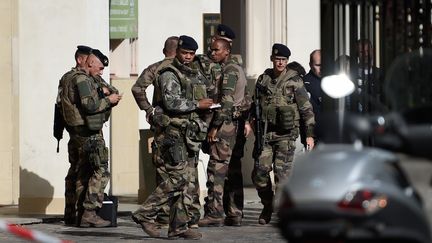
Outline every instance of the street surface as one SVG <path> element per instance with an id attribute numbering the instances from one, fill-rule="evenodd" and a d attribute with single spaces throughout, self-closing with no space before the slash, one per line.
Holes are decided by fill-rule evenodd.
<path id="1" fill-rule="evenodd" d="M 57 237 L 63 240 L 68 240 L 76 242 L 173 242 L 167 239 L 167 229 L 162 229 L 162 238 L 158 239 L 148 237 L 139 226 L 130 219 L 130 211 L 134 211 L 138 207 L 136 203 L 136 198 L 120 198 L 121 202 L 119 208 L 118 227 L 102 228 L 85 228 L 67 227 L 60 220 L 61 216 L 53 217 L 41 220 L 21 219 L 27 229 L 37 230 L 49 235 Z M 278 228 L 275 227 L 276 217 L 274 213 L 271 224 L 263 226 L 258 224 L 258 218 L 261 211 L 261 206 L 254 188 L 245 188 L 245 204 L 243 224 L 241 227 L 201 227 L 199 230 L 203 235 L 202 241 L 209 242 L 231 242 L 242 242 L 271 243 L 286 242 L 280 234 Z M 8 233 L 0 233 L 0 242 L 29 242 Z M 195 240 L 181 240 L 181 242 L 198 242 Z"/>
<path id="2" fill-rule="evenodd" d="M 61 216 L 46 218 L 14 218 L 18 208 L 11 208 L 7 209 L 0 207 L 0 215 L 3 219 L 20 222 L 26 228 L 39 231 L 64 240 L 68 240 L 76 242 L 169 242 L 166 238 L 167 234 L 167 230 L 162 230 L 163 234 L 161 239 L 150 238 L 143 232 L 141 228 L 130 219 L 130 212 L 137 209 L 136 198 L 133 197 L 129 198 L 120 198 L 121 202 L 119 208 L 118 227 L 95 229 L 97 228 L 86 228 L 66 227 L 60 220 Z M 257 223 L 261 208 L 255 189 L 251 188 L 245 188 L 245 208 L 244 212 L 245 216 L 241 227 L 221 227 L 201 228 L 199 229 L 203 236 L 202 241 L 209 242 L 218 242 L 222 243 L 227 242 L 248 242 L 271 243 L 286 242 L 281 236 L 278 229 L 274 226 L 277 220 L 274 214 L 270 225 L 262 226 Z M 406 171 L 408 176 L 421 195 L 423 199 L 425 210 L 430 220 L 432 219 L 432 190 L 430 183 L 432 176 L 432 162 L 422 159 L 412 158 L 402 155 L 402 166 Z M 0 235 L 0 242 L 29 242 L 10 234 L 1 232 Z M 196 241 L 188 241 L 182 240 L 182 242 L 198 242 Z"/>

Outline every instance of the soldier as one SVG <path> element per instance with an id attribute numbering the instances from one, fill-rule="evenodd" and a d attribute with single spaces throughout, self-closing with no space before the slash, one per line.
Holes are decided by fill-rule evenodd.
<path id="1" fill-rule="evenodd" d="M 65 178 L 65 200 L 64 221 L 66 225 L 76 225 L 76 166 L 77 160 L 75 160 L 73 156 L 69 156 L 69 167 L 67 175 Z M 62 76 L 59 82 L 58 89 L 58 93 L 57 97 L 56 102 L 57 107 L 61 110 L 61 100 L 63 87 L 67 87 L 72 78 L 80 71 L 84 68 L 86 60 L 92 49 L 90 47 L 82 45 L 78 45 L 76 50 L 75 55 L 76 66 Z M 72 154 L 71 150 L 69 150 L 69 154 Z M 71 139 L 68 143 L 71 144 Z"/>
<path id="2" fill-rule="evenodd" d="M 176 51 L 178 42 L 178 37 L 174 36 L 170 36 L 165 42 L 163 50 L 165 57 L 163 60 L 150 65 L 143 71 L 132 88 L 132 92 L 140 109 L 146 111 L 146 118 L 148 122 L 152 124 L 152 115 L 154 107 L 152 106 L 148 100 L 145 92 L 147 87 L 153 84 L 155 88 L 159 85 L 156 84 L 159 71 L 171 64 L 176 55 Z M 187 199 L 185 200 L 191 220 L 188 224 L 192 228 L 198 228 L 197 222 L 200 217 L 200 210 L 201 206 L 199 200 L 199 190 L 197 166 L 193 163 L 189 166 L 188 174 L 190 177 L 187 195 Z M 163 167 L 163 163 L 161 160 L 160 151 L 154 142 L 152 142 L 152 161 L 156 168 L 156 185 L 158 185 L 168 178 Z M 155 221 L 162 227 L 169 224 L 169 205 L 166 205 L 161 208 L 161 212 L 159 212 Z M 155 105 L 155 100 L 159 100 L 161 95 L 156 88 L 153 97 L 153 105 Z M 153 125 L 151 129 L 155 130 L 159 128 Z"/>
<path id="3" fill-rule="evenodd" d="M 99 50 L 92 49 L 90 54 L 85 61 L 85 65 L 70 76 L 70 81 L 62 82 L 61 87 L 60 101 L 62 114 L 66 125 L 66 129 L 69 133 L 70 139 L 68 146 L 69 157 L 71 164 L 75 164 L 77 209 L 78 209 L 77 226 L 86 227 L 104 227 L 112 224 L 96 215 L 96 210 L 102 206 L 103 198 L 103 192 L 109 180 L 108 163 L 108 148 L 106 148 L 101 129 L 103 124 L 107 119 L 111 107 L 116 105 L 120 101 L 121 96 L 115 93 L 105 96 L 104 92 L 108 93 L 110 89 L 101 87 L 101 81 L 99 76 L 102 74 L 104 67 L 108 65 L 108 58 L 102 54 Z"/>
<path id="4" fill-rule="evenodd" d="M 295 148 L 295 141 L 299 134 L 299 121 L 301 117 L 305 124 L 307 137 L 306 141 L 312 150 L 314 144 L 313 133 L 314 123 L 314 116 L 311 104 L 302 80 L 296 71 L 286 68 L 290 54 L 290 50 L 284 44 L 273 44 L 271 59 L 273 63 L 273 68 L 267 70 L 257 79 L 254 100 L 255 108 L 259 107 L 259 112 L 254 112 L 253 114 L 256 139 L 262 139 L 255 143 L 254 151 L 255 165 L 252 174 L 252 179 L 262 203 L 264 207 L 259 217 L 259 224 L 268 224 L 271 219 L 271 215 L 273 211 L 273 199 L 274 195 L 271 180 L 269 174 L 272 169 L 274 170 L 275 182 L 277 187 L 279 182 L 288 177 L 292 166 Z M 257 131 L 263 131 L 261 135 Z"/>
<path id="5" fill-rule="evenodd" d="M 176 55 L 176 51 L 178 42 L 178 37 L 172 36 L 167 38 L 164 44 L 163 53 L 165 57 L 164 59 L 148 66 L 141 74 L 131 89 L 136 102 L 140 109 L 146 111 L 146 120 L 152 125 L 152 115 L 154 108 L 152 104 L 147 100 L 146 89 L 151 85 L 157 87 L 156 83 L 158 74 L 159 71 L 171 64 Z M 160 152 L 155 144 L 153 140 L 152 147 L 152 152 L 153 156 L 152 161 L 156 169 L 156 185 L 158 185 L 168 178 L 167 174 L 164 173 L 165 169 L 161 168 L 164 164 L 160 162 Z M 169 205 L 164 205 L 156 218 L 156 222 L 161 225 L 167 225 L 169 222 Z M 158 93 L 154 91 L 153 98 L 153 102 L 161 97 L 157 98 Z M 156 129 L 153 125 L 151 129 Z"/>
<path id="6" fill-rule="evenodd" d="M 213 80 L 218 77 L 219 77 L 221 72 L 221 68 L 219 64 L 213 61 L 211 58 L 212 54 L 211 47 L 210 45 L 210 48 L 204 56 L 204 54 L 196 55 L 196 57 L 198 60 L 206 76 L 209 80 Z M 217 33 L 213 36 L 211 37 L 211 41 L 213 42 L 218 39 L 223 39 L 227 41 L 232 45 L 233 38 L 234 40 L 235 38 L 235 34 L 232 30 L 232 29 L 225 25 L 221 24 L 220 23 L 217 27 Z"/>
<path id="7" fill-rule="evenodd" d="M 206 123 L 201 118 L 201 112 L 207 110 L 213 103 L 211 99 L 207 98 L 204 74 L 200 72 L 199 68 L 193 61 L 198 46 L 195 40 L 188 36 L 180 36 L 176 53 L 176 57 L 171 64 L 159 71 L 159 75 L 156 90 L 162 94 L 156 102 L 156 107 L 153 120 L 157 128 L 155 132 L 156 144 L 160 150 L 161 160 L 168 178 L 163 181 L 132 216 L 133 220 L 142 227 L 147 234 L 152 237 L 160 237 L 160 231 L 154 221 L 156 215 L 165 204 L 170 205 L 170 211 L 168 235 L 170 239 L 182 238 L 187 239 L 200 239 L 203 235 L 188 228 L 189 217 L 185 203 L 185 196 L 190 178 L 188 167 L 190 163 L 197 163 L 197 158 L 201 143 L 205 138 L 207 131 Z"/>
<path id="8" fill-rule="evenodd" d="M 247 81 L 243 70 L 239 64 L 231 57 L 231 45 L 226 39 L 216 39 L 211 46 L 213 61 L 221 65 L 222 71 L 220 79 L 216 81 L 218 101 L 222 107 L 215 111 L 208 136 L 208 140 L 210 144 L 210 158 L 207 170 L 208 179 L 207 183 L 208 195 L 205 199 L 205 217 L 199 221 L 199 226 L 222 226 L 224 222 L 223 216 L 224 212 L 224 208 L 222 202 L 224 195 L 224 189 L 230 182 L 224 180 L 229 173 L 229 168 L 233 149 L 238 146 L 236 136 L 247 136 L 251 129 L 244 111 L 249 110 L 250 103 L 245 98 Z M 225 223 L 228 225 L 241 225 L 242 208 L 230 200 L 227 206 Z"/>
<path id="9" fill-rule="evenodd" d="M 147 98 L 146 94 L 146 90 L 150 85 L 154 85 L 159 70 L 165 67 L 172 62 L 176 54 L 176 50 L 178 41 L 178 37 L 172 36 L 167 38 L 164 45 L 163 52 L 165 58 L 162 60 L 152 64 L 147 67 L 140 75 L 135 83 L 131 89 L 136 102 L 140 109 L 146 111 L 146 118 L 148 122 L 152 122 L 151 121 L 150 117 L 153 111 L 153 107 Z M 157 97 L 153 97 L 153 101 L 154 99 Z"/>

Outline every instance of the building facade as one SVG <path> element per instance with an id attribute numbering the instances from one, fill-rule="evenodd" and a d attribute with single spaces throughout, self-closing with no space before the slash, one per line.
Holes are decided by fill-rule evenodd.
<path id="1" fill-rule="evenodd" d="M 3 13 L 0 17 L 0 82 L 2 86 L 0 100 L 1 111 L 0 126 L 3 130 L 0 140 L 0 205 L 18 204 L 20 213 L 59 214 L 63 213 L 64 195 L 64 178 L 68 169 L 67 154 L 68 135 L 66 131 L 60 145 L 60 153 L 56 153 L 57 140 L 52 136 L 53 112 L 58 82 L 63 73 L 75 65 L 73 56 L 77 45 L 82 44 L 97 48 L 110 56 L 110 65 L 104 72 L 104 76 L 125 95 L 119 106 L 115 108 L 109 123 L 104 128 L 104 134 L 111 150 L 111 165 L 112 179 L 108 191 L 115 195 L 136 195 L 143 185 L 140 181 L 145 174 L 140 172 L 140 142 L 140 130 L 148 129 L 143 113 L 138 110 L 130 90 L 138 75 L 146 66 L 163 58 L 162 49 L 164 40 L 169 36 L 185 34 L 194 37 L 199 43 L 198 53 L 204 52 L 202 47 L 205 40 L 203 18 L 204 14 L 219 14 L 222 22 L 233 27 L 237 35 L 234 53 L 242 55 L 244 66 L 248 77 L 253 80 L 271 64 L 269 56 L 273 42 L 288 44 L 293 54 L 290 60 L 296 60 L 308 69 L 309 53 L 319 47 L 319 1 L 281 0 L 157 0 L 119 0 L 115 1 L 97 0 L 56 0 L 2 0 L 0 4 Z M 133 36 L 110 38 L 110 7 L 110 3 L 124 4 L 136 7 L 138 26 Z M 206 156 L 202 156 L 199 170 L 201 183 L 205 183 Z"/>

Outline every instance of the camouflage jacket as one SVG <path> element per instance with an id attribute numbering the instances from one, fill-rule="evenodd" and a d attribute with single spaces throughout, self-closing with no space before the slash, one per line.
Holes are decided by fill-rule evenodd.
<path id="1" fill-rule="evenodd" d="M 168 57 L 158 62 L 154 63 L 150 65 L 145 69 L 143 71 L 140 75 L 135 83 L 132 87 L 131 90 L 137 104 L 141 110 L 145 110 L 147 112 L 152 112 L 153 108 L 147 97 L 146 92 L 147 87 L 151 85 L 155 85 L 157 78 L 158 72 L 172 62 L 173 58 L 168 58 Z M 153 102 L 156 98 L 153 95 Z"/>
<path id="2" fill-rule="evenodd" d="M 194 62 L 191 67 L 181 64 L 176 57 L 172 63 L 159 71 L 158 84 L 158 88 L 162 94 L 159 101 L 157 101 L 156 105 L 163 107 L 165 113 L 171 116 L 181 116 L 196 111 L 198 107 L 198 102 L 199 100 L 207 97 L 205 83 L 207 82 L 205 77 L 201 72 L 198 66 Z"/>
<path id="3" fill-rule="evenodd" d="M 94 78 L 98 83 L 100 87 L 105 87 L 109 90 L 110 94 L 115 94 L 113 93 L 117 94 L 119 93 L 118 89 L 113 86 L 105 81 L 101 76 L 98 76 Z"/>
<path id="4" fill-rule="evenodd" d="M 257 80 L 256 85 L 262 86 L 256 90 L 260 92 L 255 95 L 254 99 L 260 99 L 260 103 L 262 108 L 261 117 L 263 121 L 276 124 L 274 128 L 269 130 L 271 132 L 280 127 L 282 122 L 292 123 L 294 127 L 299 127 L 299 122 L 301 121 L 305 123 L 307 137 L 313 137 L 313 131 L 315 124 L 313 109 L 306 90 L 303 81 L 296 71 L 287 68 L 285 71 L 276 78 L 274 78 L 273 69 L 267 69 Z M 287 118 L 293 121 L 286 121 Z M 287 117 L 280 117 L 282 116 L 289 116 Z"/>
<path id="5" fill-rule="evenodd" d="M 247 80 L 243 69 L 236 60 L 230 57 L 227 62 L 221 65 L 222 68 L 220 77 L 215 76 L 217 91 L 217 100 L 220 104 L 221 108 L 216 110 L 214 116 L 212 123 L 212 127 L 219 127 L 225 121 L 236 119 L 241 117 L 245 118 L 249 115 L 243 113 L 246 113 L 250 110 L 251 100 L 246 90 Z"/>

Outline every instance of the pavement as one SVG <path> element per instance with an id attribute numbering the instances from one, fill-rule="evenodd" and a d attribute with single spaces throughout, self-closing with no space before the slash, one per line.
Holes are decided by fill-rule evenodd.
<path id="1" fill-rule="evenodd" d="M 81 228 L 65 226 L 62 220 L 62 215 L 18 215 L 18 206 L 0 206 L 0 218 L 12 224 L 16 224 L 26 229 L 39 232 L 60 239 L 75 242 L 143 242 L 162 242 L 167 241 L 167 229 L 162 229 L 162 237 L 157 239 L 148 237 L 137 224 L 132 221 L 130 217 L 131 213 L 139 207 L 136 196 L 120 196 L 118 208 L 117 227 L 99 228 Z M 258 224 L 258 218 L 262 207 L 258 197 L 254 188 L 245 188 L 245 203 L 243 223 L 241 227 L 202 227 L 198 230 L 203 234 L 202 240 L 209 242 L 270 242 L 274 243 L 281 242 L 286 242 L 282 237 L 276 225 L 277 220 L 274 214 L 271 223 L 263 226 Z M 25 240 L 10 233 L 0 232 L 0 242 L 28 242 Z M 181 242 L 189 242 L 186 239 Z"/>

